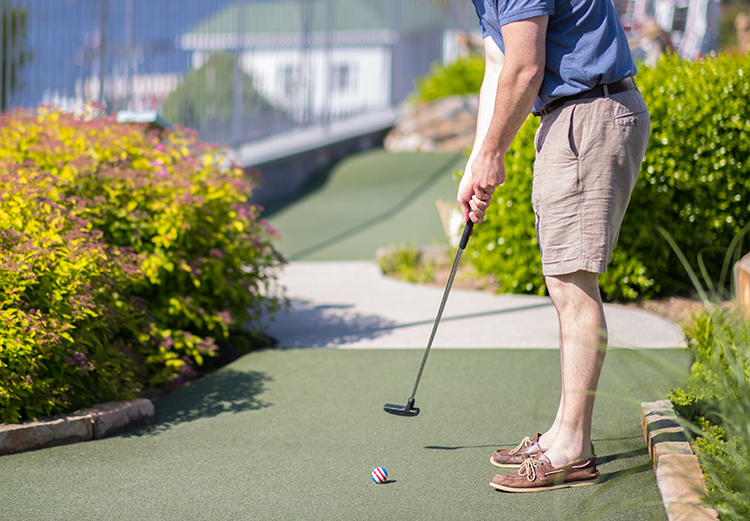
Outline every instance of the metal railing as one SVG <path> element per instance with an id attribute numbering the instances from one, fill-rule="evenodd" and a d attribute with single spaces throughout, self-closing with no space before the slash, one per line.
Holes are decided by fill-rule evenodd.
<path id="1" fill-rule="evenodd" d="M 157 112 L 168 121 L 196 129 L 203 140 L 235 145 L 287 131 L 394 108 L 413 90 L 414 78 L 427 72 L 433 62 L 452 58 L 456 53 L 458 35 L 479 30 L 473 4 L 465 0 L 0 0 L 0 111 L 52 103 L 68 110 L 79 110 L 88 102 L 99 101 L 110 114 L 121 110 Z"/>

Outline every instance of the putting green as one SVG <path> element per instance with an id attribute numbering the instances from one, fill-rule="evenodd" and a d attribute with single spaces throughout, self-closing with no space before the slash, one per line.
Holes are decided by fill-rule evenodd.
<path id="1" fill-rule="evenodd" d="M 303 193 L 288 201 L 281 201 L 267 207 L 268 220 L 282 235 L 276 246 L 289 260 L 374 260 L 378 248 L 402 244 L 427 245 L 447 243 L 436 205 L 436 200 L 455 201 L 457 185 L 450 174 L 464 166 L 465 158 L 464 153 L 387 153 L 382 148 L 348 157 L 313 180 Z"/>
<path id="2" fill-rule="evenodd" d="M 552 350 L 435 350 L 430 355 L 416 400 L 422 414 L 415 418 L 392 417 L 381 410 L 385 402 L 403 404 L 408 397 L 422 353 L 418 350 L 297 349 L 254 352 L 156 403 L 157 424 L 118 437 L 0 458 L 0 519 L 15 520 L 367 520 L 386 519 L 409 520 L 662 520 L 666 518 L 639 426 L 639 403 L 663 398 L 666 391 L 684 381 L 689 363 L 685 350 L 611 350 L 605 363 L 595 410 L 594 440 L 603 482 L 593 486 L 531 494 L 505 494 L 488 487 L 495 470 L 488 459 L 495 448 L 514 446 L 521 438 L 547 426 L 556 411 L 559 385 L 559 352 Z M 388 469 L 390 483 L 376 486 L 368 474 L 377 465 Z"/>

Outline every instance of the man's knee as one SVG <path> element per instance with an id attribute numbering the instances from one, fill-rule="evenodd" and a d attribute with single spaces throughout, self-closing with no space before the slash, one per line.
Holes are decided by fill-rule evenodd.
<path id="1" fill-rule="evenodd" d="M 568 294 L 579 294 L 582 292 L 590 296 L 599 295 L 598 280 L 599 274 L 586 271 L 578 271 L 568 274 L 553 276 L 546 276 L 545 281 L 549 292 L 553 299 L 557 296 L 564 297 Z"/>

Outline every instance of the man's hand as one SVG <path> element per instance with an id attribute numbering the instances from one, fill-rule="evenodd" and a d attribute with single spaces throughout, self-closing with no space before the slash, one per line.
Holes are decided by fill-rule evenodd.
<path id="1" fill-rule="evenodd" d="M 457 199 L 460 203 L 465 222 L 470 219 L 475 223 L 482 223 L 487 209 L 491 202 L 492 195 L 497 187 L 505 181 L 505 171 L 502 159 L 493 165 L 478 168 L 479 175 L 475 175 L 473 168 L 480 156 L 477 156 L 472 163 L 467 164 L 459 186 Z M 491 175 L 480 175 L 490 173 Z"/>

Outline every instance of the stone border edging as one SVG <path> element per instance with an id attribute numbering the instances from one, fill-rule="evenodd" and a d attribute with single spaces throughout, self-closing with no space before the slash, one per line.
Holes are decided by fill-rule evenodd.
<path id="1" fill-rule="evenodd" d="M 641 403 L 641 425 L 650 456 L 653 462 L 658 485 L 669 521 L 719 521 L 717 510 L 705 506 L 702 499 L 706 493 L 703 473 L 697 457 L 693 454 L 687 434 L 677 421 L 677 417 L 669 400 Z"/>
<path id="2" fill-rule="evenodd" d="M 142 398 L 128 401 L 109 402 L 77 411 L 69 415 L 62 415 L 16 424 L 0 424 L 0 456 L 85 441 L 101 439 L 119 434 L 135 428 L 153 423 L 155 419 L 154 405 L 150 400 Z"/>

